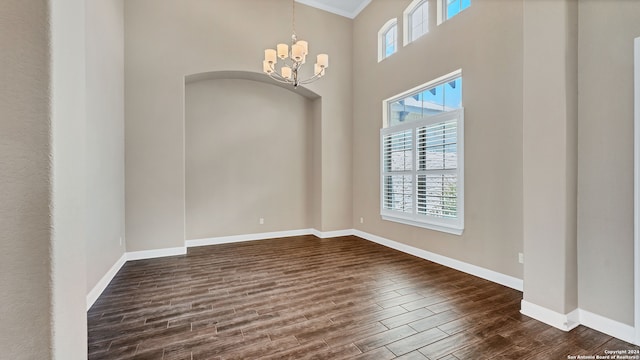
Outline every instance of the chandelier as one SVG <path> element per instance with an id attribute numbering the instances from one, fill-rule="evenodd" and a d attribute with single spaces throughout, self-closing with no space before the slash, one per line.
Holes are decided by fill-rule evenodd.
<path id="1" fill-rule="evenodd" d="M 295 30 L 295 0 L 292 0 L 292 25 L 293 33 L 291 37 L 291 46 L 284 43 L 278 43 L 276 49 L 266 49 L 263 64 L 263 71 L 272 78 L 279 82 L 292 85 L 296 87 L 301 84 L 307 84 L 316 81 L 325 75 L 325 69 L 328 68 L 328 54 L 317 54 L 316 62 L 314 66 L 314 75 L 307 79 L 302 79 L 299 73 L 302 67 L 306 62 L 309 46 L 307 41 L 298 40 Z"/>

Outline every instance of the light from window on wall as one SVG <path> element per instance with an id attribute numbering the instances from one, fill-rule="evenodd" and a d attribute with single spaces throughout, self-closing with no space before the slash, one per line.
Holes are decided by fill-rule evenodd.
<path id="1" fill-rule="evenodd" d="M 463 10 L 469 7 L 471 3 L 471 0 L 446 0 L 446 6 L 445 10 L 446 14 L 446 18 L 447 20 L 453 17 L 459 13 Z"/>

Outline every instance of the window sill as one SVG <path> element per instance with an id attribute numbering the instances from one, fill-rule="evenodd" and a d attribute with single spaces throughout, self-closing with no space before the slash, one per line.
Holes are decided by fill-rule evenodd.
<path id="1" fill-rule="evenodd" d="M 403 218 L 386 215 L 381 215 L 383 220 L 395 222 L 407 225 L 419 227 L 437 231 L 451 234 L 460 236 L 464 232 L 464 228 L 457 227 L 431 223 L 421 222 Z"/>

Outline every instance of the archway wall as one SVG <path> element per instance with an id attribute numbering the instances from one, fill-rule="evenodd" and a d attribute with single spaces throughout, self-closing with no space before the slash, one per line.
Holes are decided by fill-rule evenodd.
<path id="1" fill-rule="evenodd" d="M 212 79 L 187 82 L 185 90 L 185 223 L 187 240 L 204 239 L 226 236 L 307 229 L 311 228 L 310 217 L 315 203 L 311 201 L 313 170 L 313 122 L 312 101 L 289 89 L 262 82 L 242 79 L 248 77 L 238 73 L 236 78 L 225 79 L 215 75 Z"/>
<path id="2" fill-rule="evenodd" d="M 256 73 L 260 71 L 264 49 L 289 40 L 291 29 L 289 2 L 274 0 L 250 0 L 238 2 L 189 0 L 178 2 L 166 0 L 132 0 L 125 3 L 125 76 L 126 228 L 127 252 L 183 247 L 185 238 L 185 77 L 195 74 L 218 72 Z M 308 90 L 322 98 L 311 101 L 312 117 L 320 117 L 312 126 L 312 175 L 309 198 L 314 207 L 309 210 L 309 225 L 322 232 L 352 228 L 351 194 L 352 79 L 351 24 L 349 19 L 298 4 L 296 10 L 298 36 L 310 42 L 312 55 L 323 51 L 330 54 L 331 61 L 327 76 L 320 81 L 309 85 Z M 237 23 L 237 16 L 230 17 L 226 14 L 242 14 L 243 22 Z"/>

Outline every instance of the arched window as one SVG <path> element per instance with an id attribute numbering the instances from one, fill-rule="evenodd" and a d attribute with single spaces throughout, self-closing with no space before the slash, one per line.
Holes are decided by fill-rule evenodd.
<path id="1" fill-rule="evenodd" d="M 427 0 L 414 0 L 405 10 L 403 13 L 404 25 L 403 38 L 405 46 L 428 32 L 428 6 L 429 4 Z"/>
<path id="2" fill-rule="evenodd" d="M 395 18 L 390 20 L 382 26 L 378 33 L 378 61 L 381 61 L 386 58 L 393 54 L 397 51 L 398 44 L 397 37 L 397 19 Z"/>

